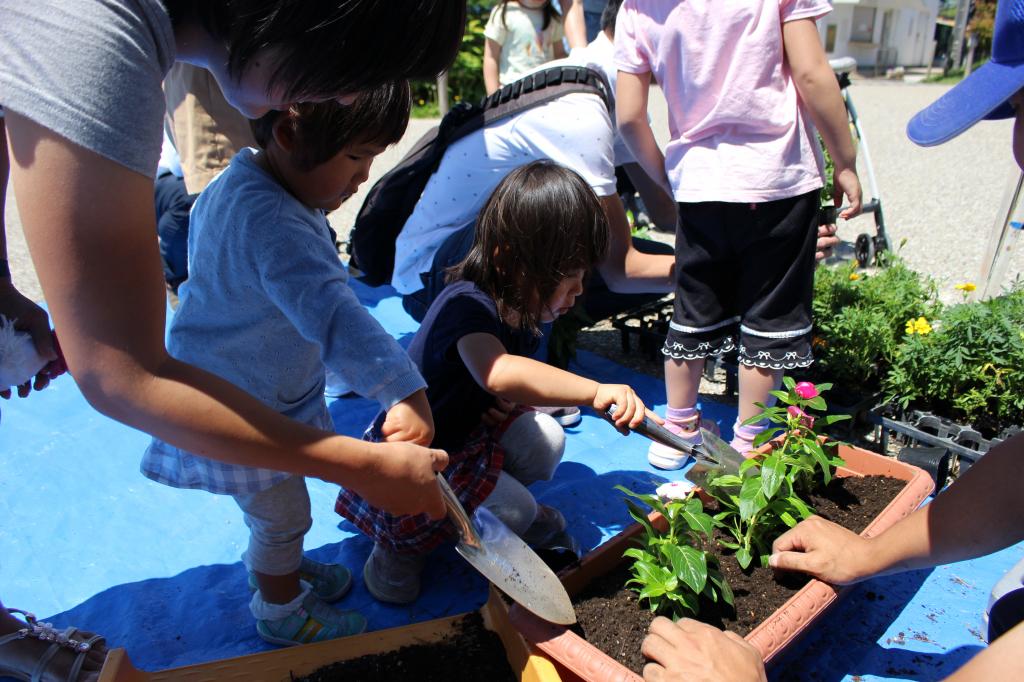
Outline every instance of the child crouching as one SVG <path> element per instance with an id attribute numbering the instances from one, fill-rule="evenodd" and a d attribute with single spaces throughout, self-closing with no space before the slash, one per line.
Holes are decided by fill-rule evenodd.
<path id="1" fill-rule="evenodd" d="M 617 428 L 637 425 L 645 417 L 645 405 L 629 386 L 599 383 L 530 359 L 540 339 L 539 326 L 569 311 L 583 289 L 584 275 L 605 256 L 610 232 L 597 196 L 577 173 L 550 162 L 535 162 L 515 170 L 498 185 L 480 213 L 471 252 L 450 272 L 450 283 L 430 307 L 408 350 L 428 383 L 427 394 L 437 427 L 433 446 L 449 451 L 449 466 L 443 473 L 468 513 L 483 504 L 535 548 L 548 546 L 565 532 L 566 520 L 556 509 L 537 503 L 526 485 L 551 478 L 562 457 L 565 437 L 562 427 L 550 416 L 531 410 L 527 405 L 569 406 L 587 404 L 602 412 L 617 404 L 614 417 Z M 454 528 L 447 521 L 432 521 L 423 515 L 396 517 L 374 507 L 350 490 L 341 492 L 336 509 L 376 542 L 362 572 L 368 589 L 380 602 L 409 603 L 420 593 L 420 575 L 429 551 L 454 537 Z M 375 438 L 383 413 L 371 428 L 370 437 Z"/>
<path id="2" fill-rule="evenodd" d="M 366 311 L 347 284 L 347 273 L 339 261 L 325 212 L 335 209 L 366 180 L 373 158 L 401 137 L 409 120 L 409 84 L 400 81 L 362 94 L 350 107 L 331 102 L 299 105 L 252 122 L 261 150 L 243 149 L 199 197 L 192 212 L 189 246 L 190 277 L 181 289 L 180 305 L 170 328 L 168 348 L 174 357 L 219 375 L 287 416 L 322 430 L 309 432 L 312 440 L 333 429 L 324 398 L 325 366 L 340 375 L 354 389 L 379 401 L 389 414 L 381 429 L 390 443 L 359 444 L 369 457 L 395 460 L 403 448 L 420 448 L 433 438 L 433 424 L 424 390 L 425 382 L 409 357 Z M 352 576 L 343 566 L 317 563 L 303 556 L 303 537 L 311 526 L 310 501 L 303 477 L 290 474 L 288 461 L 267 460 L 265 468 L 252 468 L 208 459 L 154 439 L 142 461 L 143 474 L 161 483 L 234 496 L 251 532 L 244 560 L 255 593 L 250 604 L 261 638 L 283 645 L 320 641 L 361 632 L 367 623 L 360 614 L 327 606 L 349 591 Z"/>

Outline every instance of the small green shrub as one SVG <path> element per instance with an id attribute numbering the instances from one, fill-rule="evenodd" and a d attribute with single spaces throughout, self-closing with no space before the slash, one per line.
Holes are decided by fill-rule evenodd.
<path id="1" fill-rule="evenodd" d="M 485 95 L 482 67 L 485 38 L 484 30 L 494 0 L 469 0 L 467 8 L 467 25 L 458 56 L 448 72 L 449 100 L 452 104 L 462 101 L 475 102 Z M 421 80 L 412 82 L 414 108 L 413 115 L 420 117 L 433 117 L 438 115 L 437 103 L 438 99 L 436 80 Z"/>
<path id="2" fill-rule="evenodd" d="M 882 266 L 872 274 L 858 270 L 855 263 L 818 267 L 815 276 L 813 307 L 814 326 L 812 344 L 816 361 L 809 374 L 810 378 L 819 379 L 826 377 L 836 385 L 840 396 L 865 395 L 879 390 L 882 378 L 889 369 L 898 348 L 903 339 L 906 320 L 923 316 L 927 319 L 935 317 L 940 309 L 934 282 L 910 269 L 895 255 L 885 253 Z"/>
<path id="3" fill-rule="evenodd" d="M 647 602 L 651 611 L 675 617 L 695 615 L 699 612 L 699 600 L 702 595 L 715 603 L 720 598 L 731 606 L 733 602 L 732 591 L 719 570 L 717 560 L 714 555 L 701 549 L 701 538 L 710 543 L 714 524 L 710 516 L 703 511 L 700 499 L 691 494 L 683 500 L 662 501 L 658 496 L 637 494 L 621 486 L 615 486 L 618 490 L 646 504 L 663 515 L 668 523 L 668 532 L 662 533 L 653 527 L 642 509 L 630 500 L 626 500 L 631 516 L 644 527 L 643 547 L 627 549 L 624 555 L 633 559 L 632 570 L 633 578 L 627 582 L 639 596 L 639 600 Z"/>
<path id="4" fill-rule="evenodd" d="M 1019 284 L 1004 295 L 984 301 L 964 303 L 947 308 L 939 320 L 925 326 L 908 323 L 910 316 L 904 318 L 903 335 L 884 383 L 886 400 L 904 409 L 910 407 L 929 410 L 958 421 L 971 424 L 991 437 L 1007 426 L 1021 424 L 1024 411 L 1024 286 Z"/>

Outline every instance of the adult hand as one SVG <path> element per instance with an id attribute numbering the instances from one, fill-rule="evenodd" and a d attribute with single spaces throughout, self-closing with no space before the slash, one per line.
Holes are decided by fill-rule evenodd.
<path id="1" fill-rule="evenodd" d="M 25 398 L 32 389 L 41 390 L 47 386 L 51 378 L 63 372 L 54 345 L 48 315 L 44 310 L 21 294 L 8 279 L 0 279 L 0 314 L 15 324 L 15 329 L 28 332 L 31 336 L 37 353 L 48 362 L 32 381 L 27 382 L 17 387 L 19 397 Z M 12 394 L 8 387 L 0 391 L 0 396 L 7 400 Z"/>
<path id="2" fill-rule="evenodd" d="M 381 428 L 381 434 L 387 442 L 409 442 L 428 447 L 433 440 L 434 434 L 434 426 L 431 412 L 424 388 L 412 394 L 389 409 Z"/>
<path id="3" fill-rule="evenodd" d="M 496 396 L 494 405 L 488 408 L 481 416 L 481 422 L 488 427 L 495 427 L 503 423 L 510 415 L 512 410 L 516 407 L 516 403 Z"/>
<path id="4" fill-rule="evenodd" d="M 837 169 L 834 175 L 834 204 L 837 208 L 843 205 L 842 201 L 845 194 L 847 201 L 847 208 L 840 213 L 839 217 L 848 220 L 860 214 L 862 207 L 862 191 L 859 179 L 854 168 L 848 168 L 841 170 Z"/>
<path id="5" fill-rule="evenodd" d="M 630 433 L 630 429 L 638 426 L 644 419 L 647 413 L 644 403 L 631 387 L 627 385 L 609 384 L 599 384 L 591 406 L 601 414 L 605 414 L 614 404 L 615 408 L 610 415 L 610 420 L 618 431 L 626 436 Z"/>
<path id="6" fill-rule="evenodd" d="M 449 456 L 442 450 L 425 448 L 409 442 L 384 442 L 368 444 L 375 458 L 370 475 L 366 476 L 358 491 L 368 502 L 395 515 L 426 513 L 433 519 L 444 518 L 445 508 L 435 474 L 446 469 Z"/>
<path id="7" fill-rule="evenodd" d="M 835 247 L 842 241 L 836 236 L 837 226 L 833 224 L 819 225 L 815 257 L 819 262 L 831 256 Z"/>
<path id="8" fill-rule="evenodd" d="M 772 567 L 779 570 L 800 571 L 830 584 L 839 585 L 852 583 L 869 576 L 872 572 L 866 563 L 871 554 L 870 541 L 836 524 L 814 515 L 788 531 L 775 540 L 769 562 Z"/>
<path id="9" fill-rule="evenodd" d="M 642 645 L 642 653 L 653 661 L 644 667 L 643 674 L 645 682 L 765 682 L 767 678 L 759 651 L 735 633 L 724 631 L 691 619 L 683 619 L 675 623 L 665 617 L 658 617 L 651 624 L 649 633 Z"/>

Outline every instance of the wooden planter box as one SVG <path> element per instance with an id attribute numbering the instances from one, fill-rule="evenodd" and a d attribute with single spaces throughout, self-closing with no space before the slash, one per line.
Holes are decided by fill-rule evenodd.
<path id="1" fill-rule="evenodd" d="M 509 614 L 512 624 L 532 643 L 554 662 L 565 679 L 572 679 L 571 675 L 593 682 L 642 682 L 639 676 L 565 627 L 547 622 L 514 605 Z M 859 448 L 840 446 L 839 454 L 847 463 L 838 472 L 839 476 L 883 475 L 907 481 L 906 485 L 887 507 L 860 535 L 868 537 L 877 535 L 917 509 L 935 487 L 931 477 L 921 469 Z M 766 663 L 779 654 L 805 630 L 835 601 L 845 588 L 838 588 L 813 579 L 769 617 L 748 634 L 745 639 L 757 647 Z M 570 595 L 577 595 L 594 579 L 610 571 L 623 561 L 622 552 L 633 544 L 642 530 L 640 524 L 633 524 L 559 575 Z M 664 530 L 666 525 L 660 514 L 652 513 L 650 520 Z"/>
<path id="2" fill-rule="evenodd" d="M 101 672 L 99 682 L 218 682 L 236 680 L 250 682 L 291 682 L 292 675 L 302 676 L 335 662 L 391 651 L 409 645 L 436 642 L 453 632 L 454 626 L 466 613 L 400 627 L 377 631 L 337 640 L 292 647 L 150 673 L 137 670 L 131 663 L 124 649 L 115 649 L 110 652 Z M 510 664 L 518 679 L 524 682 L 555 682 L 561 679 L 550 662 L 536 652 L 510 624 L 506 604 L 492 585 L 488 601 L 480 610 L 486 628 L 497 633 L 502 641 Z"/>

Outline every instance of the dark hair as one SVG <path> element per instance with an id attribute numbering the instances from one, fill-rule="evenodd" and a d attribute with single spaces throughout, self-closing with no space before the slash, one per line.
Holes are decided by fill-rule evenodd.
<path id="1" fill-rule="evenodd" d="M 301 171 L 307 171 L 331 159 L 344 148 L 357 144 L 368 144 L 387 146 L 398 141 L 405 132 L 409 119 L 411 103 L 410 84 L 403 80 L 386 84 L 363 93 L 350 105 L 342 105 L 333 100 L 325 102 L 293 105 L 288 111 L 272 111 L 257 120 L 249 121 L 256 142 L 265 150 L 271 141 L 275 124 L 284 116 L 287 120 L 282 124 L 290 126 L 295 138 L 295 145 L 291 153 L 291 160 Z"/>
<path id="2" fill-rule="evenodd" d="M 449 67 L 458 53 L 465 28 L 467 0 L 405 0 L 399 4 L 391 0 L 164 0 L 174 24 L 196 20 L 215 38 L 227 46 L 229 72 L 237 80 L 255 55 L 263 49 L 274 50 L 279 60 L 268 84 L 268 90 L 283 84 L 286 98 L 297 100 L 330 97 L 372 89 L 382 83 L 404 79 L 432 79 Z"/>
<path id="3" fill-rule="evenodd" d="M 542 30 L 547 30 L 552 21 L 561 21 L 561 16 L 554 7 L 551 0 L 547 0 L 545 5 L 543 6 L 544 18 Z M 507 27 L 506 16 L 508 2 L 513 0 L 498 0 L 501 7 L 501 23 Z M 494 11 L 498 10 L 496 6 Z"/>
<path id="4" fill-rule="evenodd" d="M 608 0 L 608 1 L 602 13 L 600 23 L 600 29 L 603 31 L 610 31 L 614 36 L 616 25 L 616 20 L 618 12 L 623 0 Z"/>
<path id="5" fill-rule="evenodd" d="M 519 319 L 519 328 L 538 333 L 542 307 L 566 278 L 581 270 L 588 271 L 605 257 L 610 237 L 607 219 L 602 206 L 594 192 L 578 173 L 548 160 L 531 162 L 515 170 L 502 180 L 487 200 L 477 219 L 473 246 L 463 261 L 449 270 L 448 280 L 463 279 L 472 282 L 494 299 L 503 318 L 513 312 Z"/>

